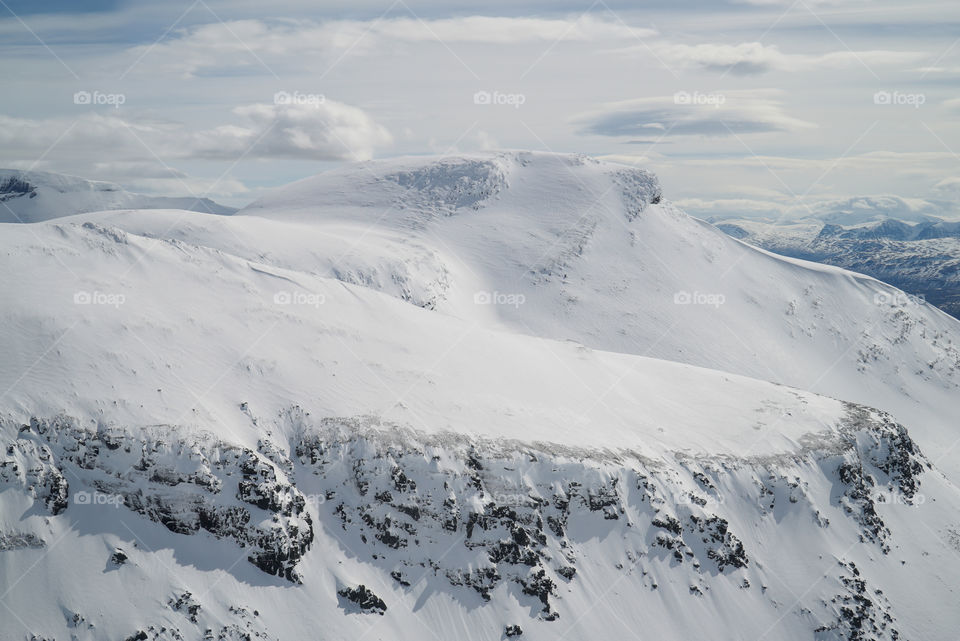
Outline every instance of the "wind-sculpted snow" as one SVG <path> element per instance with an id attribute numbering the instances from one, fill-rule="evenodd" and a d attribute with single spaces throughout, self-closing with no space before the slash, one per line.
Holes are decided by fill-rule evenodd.
<path id="1" fill-rule="evenodd" d="M 506 185 L 506 164 L 502 159 L 492 160 L 453 159 L 442 163 L 387 174 L 384 179 L 394 182 L 405 190 L 399 201 L 399 207 L 451 214 L 462 208 L 477 210 L 488 199 L 496 197 Z"/>

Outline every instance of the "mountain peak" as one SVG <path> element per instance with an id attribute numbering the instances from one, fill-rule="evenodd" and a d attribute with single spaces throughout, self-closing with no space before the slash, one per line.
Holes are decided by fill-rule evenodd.
<path id="1" fill-rule="evenodd" d="M 603 199 L 610 185 L 598 187 L 594 184 L 602 175 L 618 184 L 631 210 L 638 212 L 650 202 L 660 202 L 660 187 L 655 175 L 642 169 L 606 162 L 580 154 L 526 151 L 498 151 L 432 156 L 411 156 L 354 163 L 299 181 L 275 191 L 241 210 L 240 214 L 293 217 L 308 220 L 319 215 L 357 214 L 356 208 L 382 207 L 405 212 L 402 216 L 385 216 L 383 222 L 399 221 L 409 224 L 452 215 L 460 211 L 480 210 L 487 202 L 498 200 L 508 189 L 527 187 L 531 197 L 538 198 L 554 193 L 570 197 L 570 184 L 586 198 Z"/>

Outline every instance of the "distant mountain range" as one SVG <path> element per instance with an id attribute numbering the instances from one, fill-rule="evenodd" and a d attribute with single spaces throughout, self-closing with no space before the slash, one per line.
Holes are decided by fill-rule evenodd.
<path id="1" fill-rule="evenodd" d="M 87 180 L 82 178 L 46 172 L 0 169 L 0 222 L 30 223 L 76 214 L 105 210 L 132 209 L 182 209 L 214 214 L 231 214 L 237 209 L 221 205 L 207 198 L 152 196 L 130 192 L 113 183 Z"/>

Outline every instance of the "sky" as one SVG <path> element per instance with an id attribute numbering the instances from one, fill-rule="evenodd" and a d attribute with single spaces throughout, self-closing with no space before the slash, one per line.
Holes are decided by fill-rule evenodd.
<path id="1" fill-rule="evenodd" d="M 0 0 L 0 167 L 68 173 L 151 194 L 204 196 L 239 207 L 268 190 L 347 162 L 395 156 L 515 149 L 581 153 L 647 168 L 660 176 L 665 196 L 694 215 L 706 218 L 750 216 L 784 220 L 856 208 L 876 208 L 898 215 L 960 216 L 960 9 L 957 2 L 872 2 L 860 0 L 559 1 L 528 0 L 472 2 L 247 0 Z"/>

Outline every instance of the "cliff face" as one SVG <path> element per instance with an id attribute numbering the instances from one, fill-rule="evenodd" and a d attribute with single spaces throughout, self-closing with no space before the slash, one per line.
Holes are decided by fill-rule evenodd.
<path id="1" fill-rule="evenodd" d="M 259 638 L 292 638 L 284 619 L 297 616 L 301 599 L 317 599 L 317 611 L 384 615 L 392 635 L 403 635 L 402 622 L 414 615 L 425 593 L 447 594 L 454 608 L 494 639 L 500 626 L 519 626 L 527 636 L 547 638 L 556 631 L 610 628 L 619 604 L 631 603 L 647 615 L 669 615 L 680 604 L 707 615 L 749 606 L 757 629 L 781 617 L 783 596 L 800 585 L 782 574 L 799 563 L 824 573 L 793 606 L 803 615 L 782 625 L 792 633 L 839 639 L 895 639 L 914 624 L 889 600 L 903 577 L 924 569 L 903 567 L 918 552 L 903 525 L 936 509 L 932 501 L 960 502 L 960 494 L 942 481 L 904 429 L 884 414 L 851 404 L 835 430 L 812 436 L 795 453 L 750 458 L 672 455 L 653 460 L 631 451 L 606 451 L 411 431 L 368 418 L 314 420 L 297 407 L 289 409 L 265 431 L 291 435 L 286 442 L 264 438 L 255 451 L 206 434 L 184 439 L 173 426 L 130 431 L 119 428 L 84 428 L 66 416 L 3 426 L 2 483 L 32 497 L 42 507 L 28 523 L 46 522 L 47 533 L 4 532 L 6 554 L 31 554 L 60 543 L 53 532 L 91 528 L 120 542 L 104 548 L 99 562 L 108 568 L 93 602 L 107 608 L 122 585 L 143 575 L 145 558 L 157 553 L 135 532 L 144 530 L 179 557 L 190 554 L 235 557 L 230 567 L 208 567 L 206 571 L 229 575 L 241 559 L 299 593 L 287 605 L 270 604 L 269 589 L 257 587 L 258 581 L 230 579 L 225 612 L 216 584 L 202 589 L 173 567 L 154 579 L 153 593 L 171 593 L 166 608 L 139 610 L 137 616 L 105 621 L 94 608 L 70 610 L 89 635 L 129 633 L 132 638 L 189 639 L 205 631 L 255 631 Z M 614 610 L 581 611 L 584 600 L 604 599 Z M 695 621 L 674 628 L 679 636 L 705 626 Z M 347 560 L 363 569 L 361 576 L 337 567 Z M 69 598 L 73 583 L 67 576 L 59 598 Z M 142 608 L 150 594 L 129 597 Z M 68 548 L 79 543 L 66 533 Z"/>

